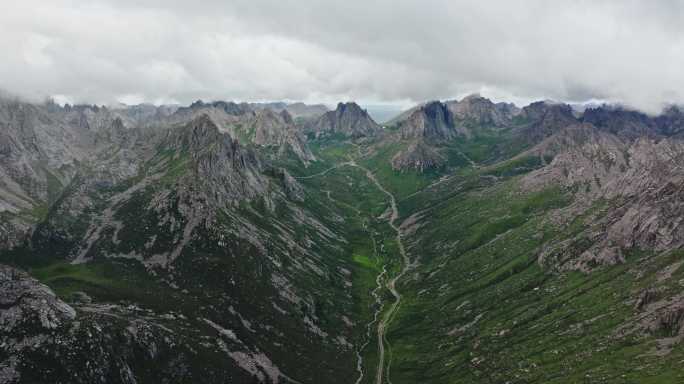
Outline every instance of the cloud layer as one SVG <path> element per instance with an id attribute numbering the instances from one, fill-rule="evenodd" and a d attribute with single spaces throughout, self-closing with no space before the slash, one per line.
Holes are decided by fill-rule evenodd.
<path id="1" fill-rule="evenodd" d="M 78 102 L 188 102 L 198 99 L 338 101 L 351 99 L 372 102 L 402 103 L 458 97 L 471 92 L 522 103 L 545 98 L 568 101 L 598 99 L 621 102 L 648 112 L 658 112 L 664 103 L 684 103 L 684 5 L 677 1 L 520 1 L 394 0 L 356 1 L 298 0 L 120 1 L 7 1 L 0 16 L 0 48 L 5 54 L 0 63 L 0 89 L 36 99 L 51 95 Z"/>

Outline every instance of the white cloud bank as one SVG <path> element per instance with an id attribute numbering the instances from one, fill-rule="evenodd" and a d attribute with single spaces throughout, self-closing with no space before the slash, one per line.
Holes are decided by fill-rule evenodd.
<path id="1" fill-rule="evenodd" d="M 684 4 L 677 1 L 546 1 L 368 0 L 328 1 L 324 0 L 134 1 L 0 0 L 0 49 L 4 54 L 0 64 L 0 88 L 26 97 L 41 98 L 50 95 L 79 102 L 109 103 L 114 101 L 189 102 L 198 99 L 339 101 L 344 100 L 407 103 L 479 92 L 490 97 L 521 102 L 547 98 L 569 101 L 600 99 L 622 102 L 649 112 L 658 112 L 664 103 L 684 103 Z"/>

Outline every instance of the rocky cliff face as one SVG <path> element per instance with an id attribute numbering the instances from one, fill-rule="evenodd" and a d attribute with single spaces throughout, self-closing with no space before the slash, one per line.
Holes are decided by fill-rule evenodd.
<path id="1" fill-rule="evenodd" d="M 202 184 L 201 192 L 215 204 L 221 206 L 244 199 L 251 199 L 264 193 L 266 189 L 266 183 L 261 175 L 262 167 L 256 153 L 244 147 L 236 140 L 226 133 L 221 132 L 208 115 L 201 116 L 180 127 L 169 130 L 166 137 L 162 139 L 157 148 L 162 153 L 172 153 L 171 163 L 185 157 L 187 173 L 178 178 L 179 183 Z"/>
<path id="2" fill-rule="evenodd" d="M 0 287 L 3 293 L 0 297 L 0 323 L 2 327 L 0 331 L 5 338 L 20 334 L 25 329 L 39 329 L 47 331 L 56 329 L 71 321 L 77 316 L 74 309 L 56 297 L 54 293 L 46 286 L 31 278 L 26 273 L 4 265 L 0 265 Z"/>
<path id="3" fill-rule="evenodd" d="M 511 119 L 521 111 L 513 104 L 501 103 L 495 104 L 490 100 L 475 94 L 466 97 L 459 101 L 450 101 L 445 103 L 452 113 L 455 120 L 465 124 L 485 126 L 503 127 L 511 124 Z"/>
<path id="4" fill-rule="evenodd" d="M 639 137 L 655 136 L 659 133 L 657 126 L 656 121 L 645 114 L 635 111 L 628 110 L 618 107 L 601 106 L 603 107 L 589 108 L 583 112 L 582 120 L 610 133 L 617 135 L 626 139 L 635 139 Z"/>
<path id="5" fill-rule="evenodd" d="M 640 131 L 652 123 L 639 119 L 642 123 L 637 130 L 643 133 L 637 139 L 633 124 L 608 123 L 604 120 L 601 128 L 587 123 L 568 126 L 548 138 L 529 152 L 553 159 L 547 166 L 526 176 L 523 180 L 525 187 L 536 189 L 557 185 L 576 190 L 581 202 L 587 205 L 600 200 L 611 201 L 620 201 L 619 206 L 597 221 L 591 231 L 577 236 L 591 238 L 593 245 L 574 259 L 571 252 L 563 251 L 563 244 L 543 252 L 540 258 L 545 262 L 557 263 L 566 267 L 588 270 L 597 265 L 618 263 L 624 261 L 622 253 L 632 249 L 650 249 L 660 251 L 681 248 L 684 244 L 684 229 L 677 218 L 680 213 L 679 190 L 684 183 L 684 177 L 679 170 L 684 164 L 684 143 L 679 139 L 657 136 L 656 130 Z"/>
<path id="6" fill-rule="evenodd" d="M 69 106 L 61 107 L 50 104 L 38 105 L 5 99 L 0 101 L 0 171 L 0 214 L 4 218 L 0 232 L 0 247 L 17 245 L 30 226 L 42 217 L 48 206 L 74 178 L 82 170 L 99 174 L 101 179 L 109 182 L 129 177 L 137 173 L 137 165 L 140 160 L 140 153 L 136 147 L 148 140 L 149 136 L 140 129 L 133 129 L 125 123 L 135 120 L 127 113 L 94 106 Z"/>
<path id="7" fill-rule="evenodd" d="M 391 125 L 396 125 L 400 128 L 402 138 L 409 139 L 421 137 L 432 142 L 448 141 L 458 136 L 469 137 L 473 134 L 473 129 L 510 127 L 514 117 L 520 114 L 520 110 L 512 104 L 502 103 L 495 104 L 489 99 L 476 95 L 470 95 L 461 100 L 455 100 L 443 102 L 432 101 L 416 107 L 404 113 L 389 123 Z"/>
<path id="8" fill-rule="evenodd" d="M 524 138 L 530 142 L 536 143 L 568 126 L 577 123 L 578 119 L 574 116 L 572 108 L 568 105 L 564 104 L 541 101 L 530 104 L 523 108 L 520 115 L 528 124 L 524 129 L 522 133 Z"/>
<path id="9" fill-rule="evenodd" d="M 317 119 L 304 124 L 303 131 L 308 135 L 319 138 L 340 134 L 344 137 L 354 138 L 372 137 L 377 135 L 382 132 L 382 128 L 376 123 L 372 119 L 365 110 L 352 101 L 347 103 L 339 103 L 334 111 L 327 112 Z"/>
<path id="10" fill-rule="evenodd" d="M 181 124 L 203 115 L 208 116 L 220 130 L 226 132 L 246 145 L 252 144 L 262 147 L 275 148 L 275 153 L 278 157 L 282 157 L 291 152 L 305 164 L 315 159 L 314 158 L 303 137 L 295 125 L 292 117 L 287 110 L 287 104 L 283 104 L 281 109 L 279 104 L 238 104 L 230 102 L 222 102 L 204 103 L 199 101 L 186 108 L 181 108 L 168 119 L 168 123 Z"/>
<path id="11" fill-rule="evenodd" d="M 308 147 L 304 137 L 296 126 L 290 113 L 286 110 L 277 113 L 267 109 L 255 112 L 252 121 L 247 122 L 248 130 L 255 132 L 252 141 L 256 144 L 260 146 L 277 148 L 278 153 L 282 156 L 285 152 L 290 151 L 296 155 L 299 159 L 306 163 L 315 160 L 315 158 Z"/>
<path id="12" fill-rule="evenodd" d="M 455 124 L 453 115 L 446 105 L 438 101 L 433 101 L 421 106 L 408 115 L 405 120 L 399 124 L 402 139 L 421 139 L 433 141 L 447 140 L 456 136 Z"/>

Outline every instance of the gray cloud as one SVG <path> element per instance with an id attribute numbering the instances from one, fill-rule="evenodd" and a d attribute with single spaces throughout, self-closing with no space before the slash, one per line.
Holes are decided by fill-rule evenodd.
<path id="1" fill-rule="evenodd" d="M 621 102 L 653 113 L 665 103 L 684 101 L 684 74 L 680 68 L 684 60 L 684 5 L 677 1 L 487 1 L 427 0 L 325 1 L 319 0 L 143 1 L 6 1 L 0 19 L 0 49 L 6 53 L 0 64 L 0 88 L 33 98 L 59 94 L 70 100 L 104 103 L 116 101 L 187 102 L 197 99 L 273 100 L 281 99 L 332 102 L 351 99 L 373 102 L 407 103 L 479 92 L 494 98 L 522 102 L 545 98 L 570 101 L 601 99 Z"/>

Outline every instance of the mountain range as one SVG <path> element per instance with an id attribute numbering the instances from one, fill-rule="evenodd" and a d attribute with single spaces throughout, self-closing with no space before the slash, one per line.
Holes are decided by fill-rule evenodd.
<path id="1" fill-rule="evenodd" d="M 684 111 L 672 105 L 656 117 L 613 104 L 583 108 L 542 100 L 521 108 L 474 95 L 462 99 L 421 103 L 381 125 L 355 102 L 339 103 L 333 111 L 319 104 L 195 102 L 188 106 L 116 106 L 36 104 L 6 97 L 0 99 L 0 349 L 0 383 L 225 383 L 461 383 L 682 382 L 684 375 L 679 363 L 684 357 L 684 234 L 682 192 L 684 185 Z"/>

